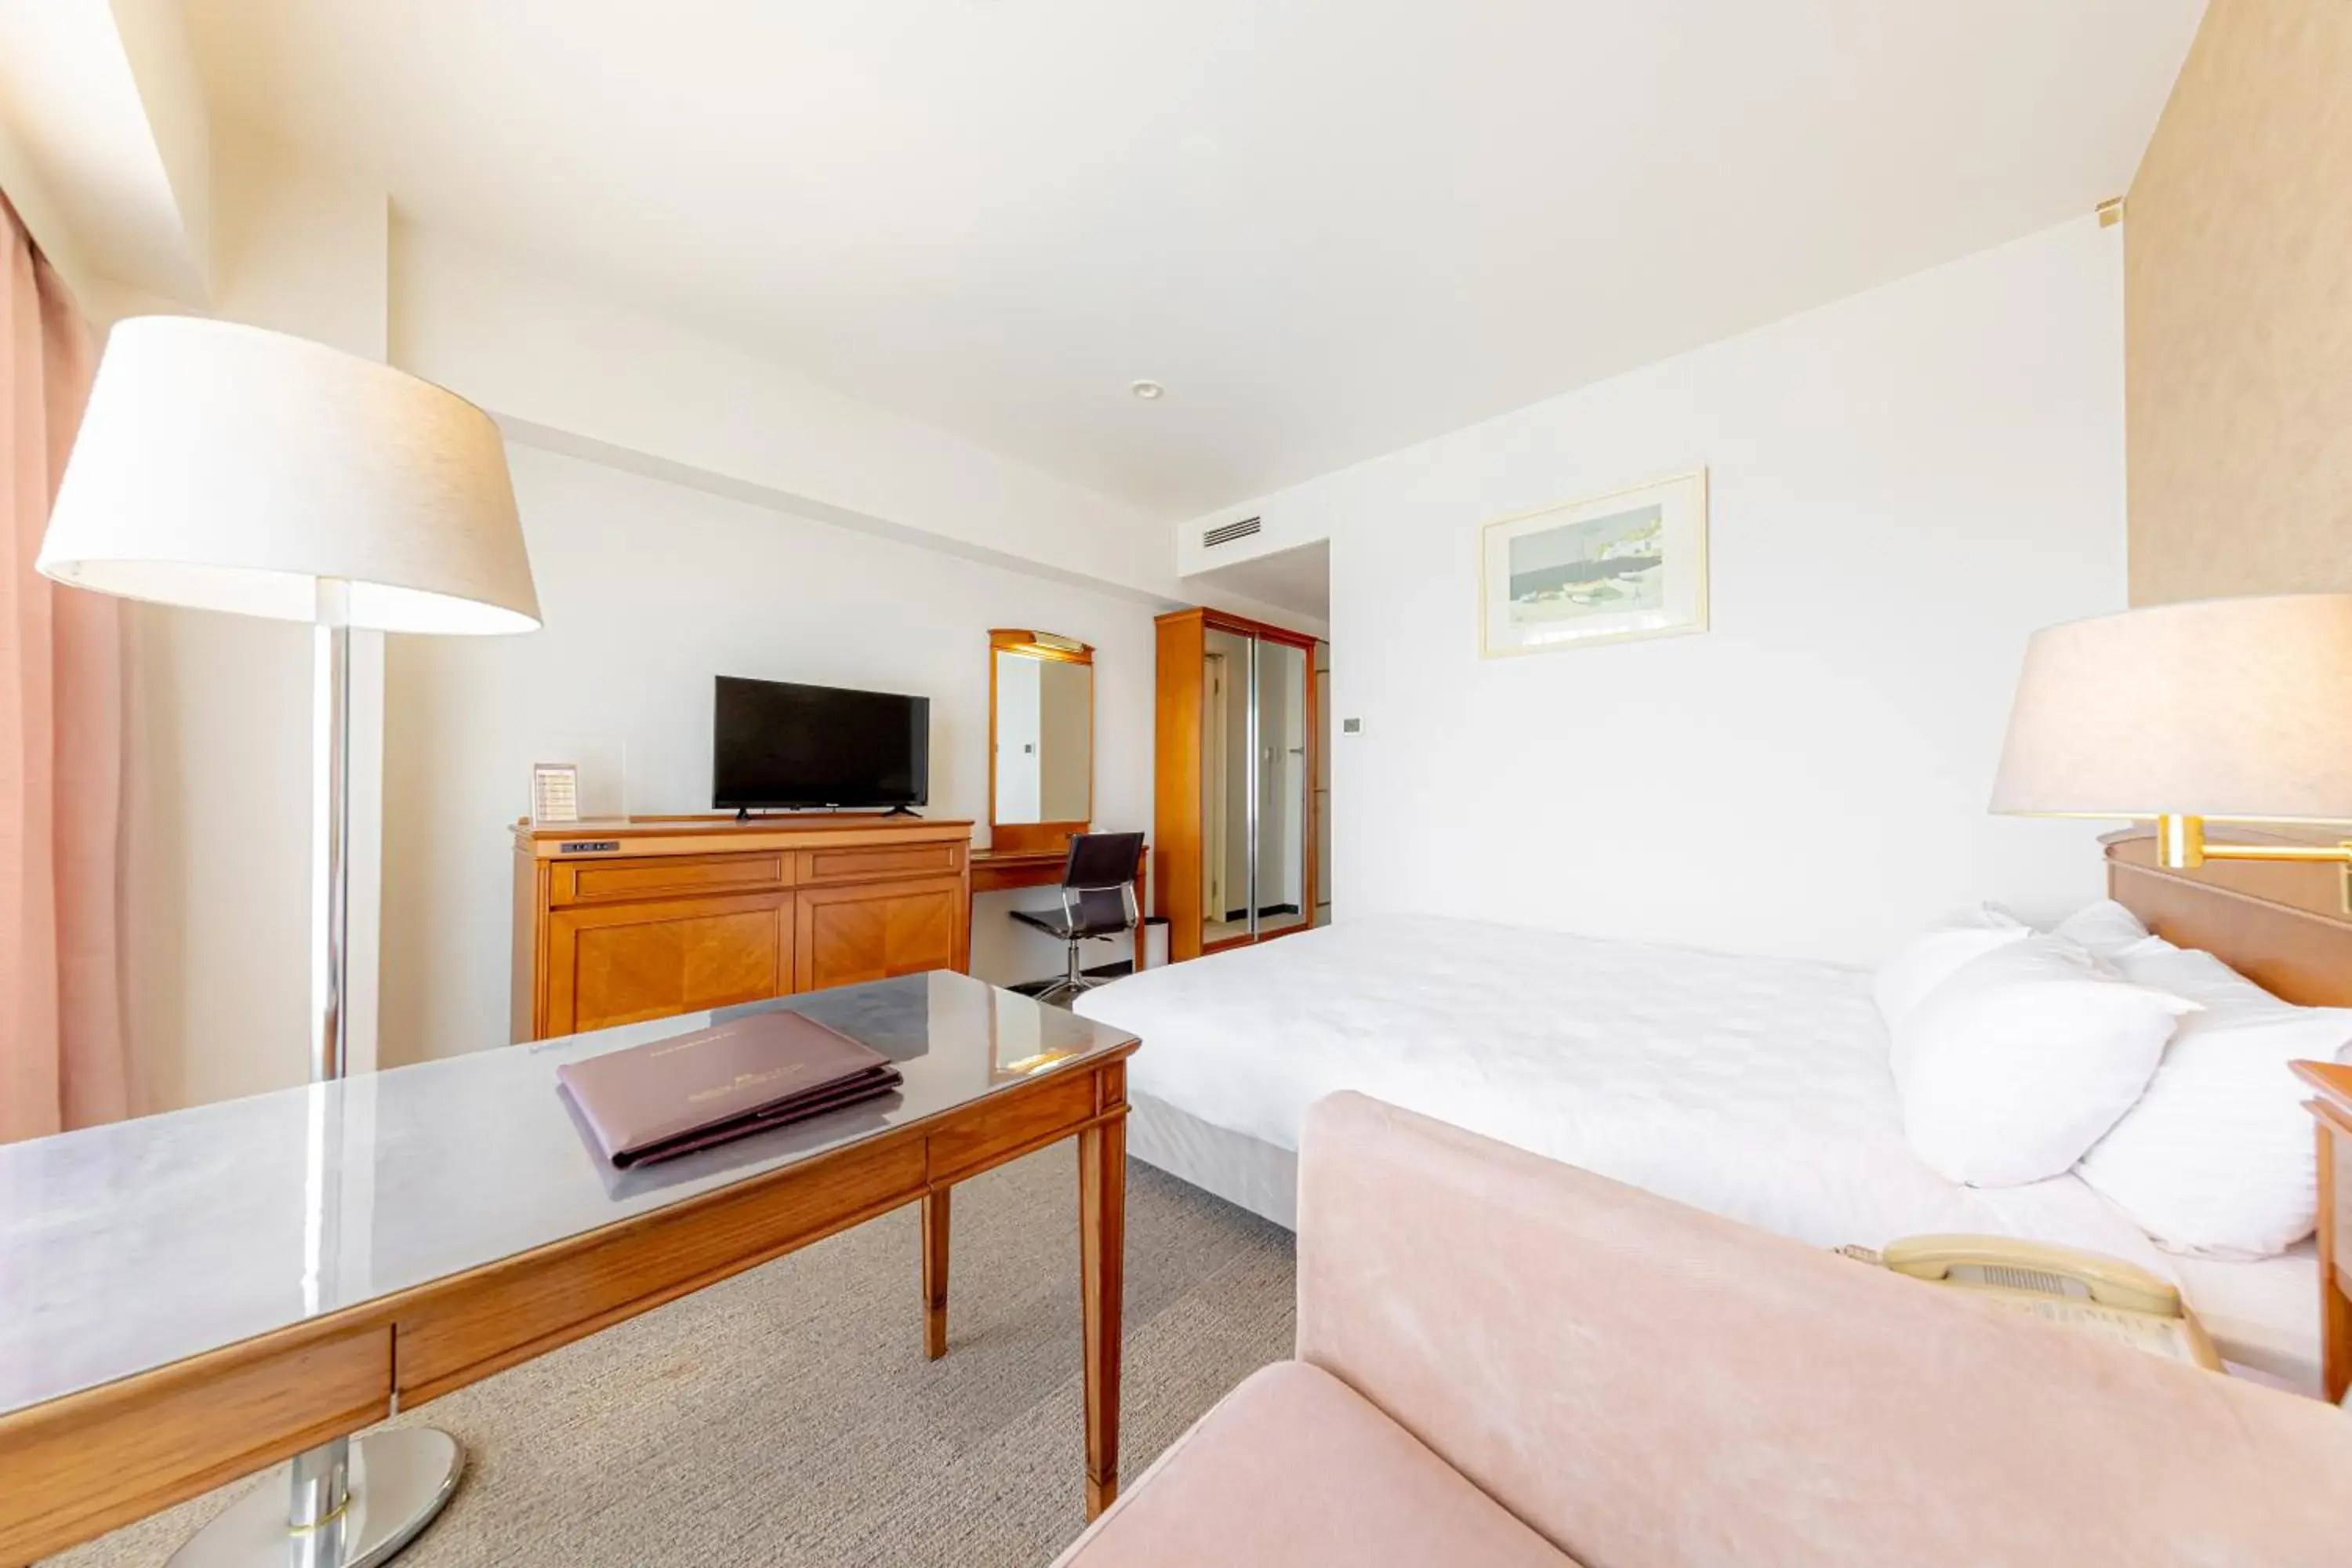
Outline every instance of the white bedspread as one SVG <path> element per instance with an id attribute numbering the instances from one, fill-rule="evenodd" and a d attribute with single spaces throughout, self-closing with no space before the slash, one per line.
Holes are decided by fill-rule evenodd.
<path id="1" fill-rule="evenodd" d="M 1370 918 L 1123 979 L 1082 996 L 1077 1011 L 1137 1034 L 1144 1044 L 1129 1066 L 1130 1087 L 1215 1125 L 1295 1151 L 1306 1106 L 1323 1094 L 1347 1087 L 1747 1223 L 1812 1243 L 1879 1245 L 1897 1236 L 1943 1230 L 2008 1234 L 2082 1246 L 2175 1273 L 2131 1222 L 2073 1176 L 2000 1190 L 1974 1190 L 1946 1181 L 1915 1159 L 1902 1133 L 1883 1033 L 1864 972 L 1824 963 L 1739 957 L 1425 917 Z"/>

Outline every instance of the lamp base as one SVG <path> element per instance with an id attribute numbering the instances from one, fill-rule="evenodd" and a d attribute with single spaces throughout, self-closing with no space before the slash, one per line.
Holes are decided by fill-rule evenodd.
<path id="1" fill-rule="evenodd" d="M 311 1530 L 297 1531 L 289 1525 L 289 1468 L 281 1466 L 183 1544 L 168 1562 L 170 1568 L 373 1568 L 395 1556 L 432 1521 L 455 1492 L 466 1461 L 462 1446 L 450 1435 L 431 1427 L 404 1427 L 351 1437 L 349 1443 L 349 1501 L 337 1516 Z"/>

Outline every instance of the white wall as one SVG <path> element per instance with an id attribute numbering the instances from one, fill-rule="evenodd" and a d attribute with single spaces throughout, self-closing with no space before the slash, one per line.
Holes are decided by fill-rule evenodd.
<path id="1" fill-rule="evenodd" d="M 2086 219 L 1190 523 L 1178 531 L 1183 570 L 1201 570 L 1200 527 L 1228 516 L 1263 514 L 1265 551 L 1331 538 L 1335 706 L 1364 731 L 1336 737 L 1333 844 L 1346 914 L 1420 910 L 1726 949 L 1865 961 L 1957 901 L 1990 896 L 2042 913 L 2098 891 L 2095 825 L 1994 818 L 1984 810 L 2024 637 L 2042 624 L 2122 608 L 2125 590 L 2120 238 Z M 1707 635 L 1488 661 L 1476 653 L 1477 531 L 1495 518 L 1704 467 L 1711 473 L 1712 630 Z"/>
<path id="2" fill-rule="evenodd" d="M 527 809 L 530 766 L 540 760 L 582 761 L 583 794 L 643 813 L 709 810 L 711 678 L 719 673 L 900 690 L 932 698 L 931 816 L 986 817 L 989 627 L 1019 625 L 1061 633 L 1097 646 L 1097 824 L 1113 829 L 1147 826 L 1150 817 L 1154 639 L 1150 608 L 1124 598 L 1052 583 L 515 444 L 509 455 L 546 628 L 516 638 L 389 638 L 383 1058 L 387 1065 L 504 1044 L 508 1038 L 511 902 L 510 825 Z M 974 971 L 988 979 L 1035 978 L 1059 971 L 1059 949 L 1006 919 L 1012 895 L 987 895 L 975 913 Z M 625 791 L 610 777 L 626 760 Z"/>

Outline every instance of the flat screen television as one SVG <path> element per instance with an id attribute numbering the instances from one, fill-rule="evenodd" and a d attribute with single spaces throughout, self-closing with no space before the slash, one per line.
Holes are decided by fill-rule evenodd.
<path id="1" fill-rule="evenodd" d="M 716 679 L 713 766 L 713 807 L 738 810 L 803 807 L 913 807 L 928 804 L 929 698 L 720 676 Z"/>

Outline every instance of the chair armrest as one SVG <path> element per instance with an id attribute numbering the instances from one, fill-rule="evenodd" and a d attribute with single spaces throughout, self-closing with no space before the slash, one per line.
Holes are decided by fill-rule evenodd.
<path id="1" fill-rule="evenodd" d="M 2003 1313 L 1964 1292 L 1927 1285 L 1720 1218 L 1354 1094 L 1336 1094 L 1309 1109 L 1300 1152 L 1297 1354 L 1354 1387 L 1552 1543 L 1580 1561 L 1663 1568 L 1736 1562 L 1751 1568 L 2078 1562 L 2312 1563 L 2335 1561 L 2345 1542 L 2336 1503 L 2352 1469 L 2352 1422 L 2331 1407 Z"/>

